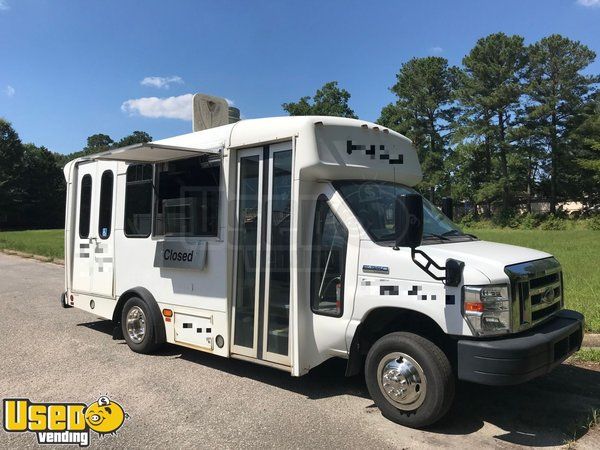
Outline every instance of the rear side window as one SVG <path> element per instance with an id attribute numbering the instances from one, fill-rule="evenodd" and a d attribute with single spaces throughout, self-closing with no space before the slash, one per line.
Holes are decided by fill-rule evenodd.
<path id="1" fill-rule="evenodd" d="M 151 231 L 152 199 L 152 176 L 153 174 L 152 165 L 148 164 L 136 164 L 128 167 L 126 178 L 125 208 L 124 227 L 124 232 L 127 237 L 148 237 Z"/>
<path id="2" fill-rule="evenodd" d="M 91 203 L 92 189 L 92 180 L 91 175 L 87 174 L 82 177 L 80 194 L 79 217 L 79 234 L 80 238 L 88 238 L 90 230 Z"/>
<path id="3" fill-rule="evenodd" d="M 334 214 L 330 207 L 325 196 L 321 196 L 317 201 L 313 233 L 311 273 L 311 308 L 314 313 L 339 317 L 343 315 L 343 292 L 348 234 L 347 230 Z"/>
<path id="4" fill-rule="evenodd" d="M 112 170 L 107 170 L 102 174 L 101 181 L 101 187 L 99 209 L 98 234 L 101 239 L 106 239 L 110 237 L 111 232 L 112 218 L 113 195 L 114 176 Z"/>

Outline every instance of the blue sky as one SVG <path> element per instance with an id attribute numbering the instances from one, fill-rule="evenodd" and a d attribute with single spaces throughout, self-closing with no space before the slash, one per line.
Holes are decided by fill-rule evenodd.
<path id="1" fill-rule="evenodd" d="M 116 140 L 135 130 L 145 130 L 157 139 L 191 131 L 189 93 L 202 92 L 230 98 L 246 118 L 282 115 L 281 103 L 311 94 L 326 81 L 336 80 L 352 94 L 351 106 L 362 119 L 377 120 L 381 107 L 394 100 L 389 89 L 401 64 L 412 57 L 440 55 L 457 65 L 479 38 L 498 31 L 524 36 L 528 44 L 555 32 L 580 41 L 600 54 L 600 0 L 406 1 L 292 1 L 94 0 L 0 0 L 0 116 L 12 122 L 24 142 L 33 142 L 64 154 L 83 148 L 87 136 L 102 131 Z M 600 74 L 600 57 L 590 69 Z"/>

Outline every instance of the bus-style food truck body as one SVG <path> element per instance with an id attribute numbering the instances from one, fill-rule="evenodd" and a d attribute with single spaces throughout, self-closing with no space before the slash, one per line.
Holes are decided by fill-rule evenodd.
<path id="1" fill-rule="evenodd" d="M 564 308 L 561 266 L 551 255 L 536 250 L 482 241 L 463 232 L 412 188 L 423 178 L 415 150 L 407 137 L 365 120 L 308 116 L 248 120 L 77 159 L 66 165 L 67 195 L 65 242 L 65 291 L 60 302 L 66 307 L 73 306 L 115 322 L 115 338 L 123 337 L 132 350 L 146 354 L 167 342 L 222 356 L 242 359 L 277 368 L 299 377 L 331 357 L 347 358 L 347 376 L 364 372 L 370 395 L 387 418 L 411 427 L 424 427 L 440 419 L 452 403 L 455 379 L 497 385 L 520 383 L 546 373 L 581 346 L 584 317 Z"/>

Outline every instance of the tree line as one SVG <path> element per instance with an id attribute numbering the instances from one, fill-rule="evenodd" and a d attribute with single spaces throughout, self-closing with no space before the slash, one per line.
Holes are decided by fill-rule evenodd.
<path id="1" fill-rule="evenodd" d="M 600 77 L 586 72 L 596 56 L 586 45 L 559 35 L 551 35 L 527 46 L 521 36 L 496 33 L 480 39 L 464 58 L 460 67 L 452 66 L 442 57 L 413 58 L 402 65 L 390 89 L 397 101 L 382 107 L 378 123 L 408 136 L 417 148 L 424 175 L 418 189 L 437 204 L 446 195 L 466 203 L 472 215 L 495 219 L 504 225 L 519 211 L 532 211 L 532 202 L 540 199 L 549 202 L 551 214 L 559 213 L 559 204 L 569 201 L 580 201 L 586 210 L 596 210 L 600 204 L 600 96 L 596 87 Z M 313 97 L 303 97 L 297 102 L 285 103 L 281 106 L 291 115 L 335 115 L 357 118 L 349 105 L 350 93 L 333 81 L 325 84 Z"/>
<path id="2" fill-rule="evenodd" d="M 450 196 L 464 204 L 474 217 L 492 218 L 500 224 L 505 225 L 520 211 L 531 211 L 533 201 L 549 201 L 551 214 L 560 213 L 560 204 L 569 201 L 582 202 L 585 211 L 597 211 L 600 206 L 600 94 L 598 90 L 599 76 L 589 73 L 589 66 L 595 60 L 596 54 L 584 44 L 554 34 L 527 46 L 521 36 L 496 33 L 478 40 L 459 66 L 453 66 L 443 57 L 414 58 L 402 64 L 390 89 L 396 98 L 394 102 L 382 107 L 378 123 L 406 135 L 415 144 L 423 170 L 423 180 L 417 188 L 437 205 L 442 197 Z M 107 134 L 95 134 L 87 138 L 87 144 L 81 151 L 66 155 L 52 152 L 42 146 L 23 144 L 9 122 L 0 118 L 0 229 L 63 227 L 65 190 L 62 168 L 70 159 L 122 146 L 151 141 L 151 135 L 138 130 L 116 142 Z M 305 96 L 294 102 L 284 103 L 282 107 L 289 115 L 325 115 L 357 118 L 349 105 L 350 93 L 333 81 L 325 84 L 312 96 Z"/>
<path id="3" fill-rule="evenodd" d="M 87 138 L 87 145 L 80 151 L 69 154 L 53 153 L 43 146 L 39 147 L 30 143 L 24 144 L 10 123 L 0 117 L 0 229 L 37 228 L 60 228 L 64 227 L 65 203 L 65 181 L 62 169 L 67 162 L 75 158 L 132 144 L 151 141 L 152 137 L 146 132 L 136 131 L 118 141 L 113 141 L 111 137 L 105 134 L 95 134 Z"/>

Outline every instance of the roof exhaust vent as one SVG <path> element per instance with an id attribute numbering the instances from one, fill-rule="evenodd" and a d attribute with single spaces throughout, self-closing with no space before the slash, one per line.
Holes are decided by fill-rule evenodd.
<path id="1" fill-rule="evenodd" d="M 200 131 L 215 127 L 221 126 L 236 122 L 240 120 L 240 112 L 238 108 L 230 107 L 226 99 L 219 97 L 198 93 L 193 96 L 193 132 Z"/>

